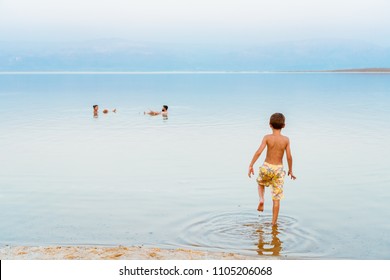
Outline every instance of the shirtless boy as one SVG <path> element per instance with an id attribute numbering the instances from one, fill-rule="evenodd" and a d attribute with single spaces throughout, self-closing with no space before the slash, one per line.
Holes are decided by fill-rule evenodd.
<path id="1" fill-rule="evenodd" d="M 285 152 L 286 152 L 288 167 L 288 175 L 294 180 L 296 179 L 292 170 L 292 159 L 289 138 L 281 134 L 281 130 L 285 127 L 285 118 L 283 114 L 279 113 L 275 113 L 270 118 L 270 126 L 272 130 L 272 134 L 265 135 L 259 148 L 255 153 L 249 166 L 248 176 L 254 175 L 253 166 L 265 148 L 267 148 L 266 158 L 263 164 L 259 169 L 259 175 L 257 179 L 259 196 L 260 200 L 257 210 L 262 212 L 264 209 L 264 188 L 270 186 L 272 190 L 273 208 L 272 224 L 276 226 L 278 217 L 280 205 L 280 201 L 283 197 L 283 188 L 285 172 L 283 168 L 283 157 Z"/>

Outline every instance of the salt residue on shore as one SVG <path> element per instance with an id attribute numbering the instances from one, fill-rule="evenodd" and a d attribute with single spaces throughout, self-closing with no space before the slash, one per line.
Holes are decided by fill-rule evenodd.
<path id="1" fill-rule="evenodd" d="M 0 249 L 0 259 L 3 260 L 208 260 L 212 259 L 219 260 L 239 260 L 252 259 L 248 256 L 245 256 L 232 253 L 224 253 L 200 251 L 195 251 L 187 249 L 171 249 L 147 248 L 139 246 L 131 247 L 120 246 L 116 247 L 104 247 L 82 246 L 57 246 L 43 247 L 39 246 L 35 247 L 27 246 L 17 246 L 13 247 L 7 246 Z"/>

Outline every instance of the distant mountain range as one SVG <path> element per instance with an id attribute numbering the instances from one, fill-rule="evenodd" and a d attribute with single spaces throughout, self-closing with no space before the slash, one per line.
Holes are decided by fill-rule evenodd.
<path id="1" fill-rule="evenodd" d="M 390 48 L 366 43 L 335 40 L 321 41 L 308 41 L 284 42 L 251 46 L 230 47 L 225 45 L 221 47 L 203 45 L 203 46 L 176 44 L 141 43 L 118 39 L 104 39 L 80 42 L 0 42 L 0 71 L 308 71 L 312 70 L 317 71 L 331 69 L 328 71 L 353 71 L 357 70 L 365 72 L 388 72 L 390 67 Z"/>

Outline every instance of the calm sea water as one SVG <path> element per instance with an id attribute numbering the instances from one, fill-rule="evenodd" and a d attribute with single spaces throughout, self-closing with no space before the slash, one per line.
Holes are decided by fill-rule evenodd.
<path id="1" fill-rule="evenodd" d="M 0 245 L 139 245 L 241 253 L 252 256 L 271 255 L 290 258 L 329 259 L 390 259 L 390 171 L 390 150 L 388 145 L 390 137 L 390 76 L 378 74 L 255 74 L 163 75 L 0 75 Z M 265 211 L 260 214 L 256 211 L 258 200 L 256 181 L 247 177 L 248 165 L 264 134 L 269 133 L 268 117 L 275 112 L 284 112 L 287 123 L 283 133 L 290 137 L 296 181 L 285 180 L 285 198 L 281 203 L 279 226 L 273 229 L 270 224 L 272 203 L 270 193 L 266 190 Z M 144 116 L 143 111 L 150 109 L 159 110 L 163 104 L 169 105 L 169 118 Z M 91 106 L 95 104 L 110 109 L 117 108 L 117 112 L 93 118 Z M 255 166 L 262 163 L 264 154 Z"/>

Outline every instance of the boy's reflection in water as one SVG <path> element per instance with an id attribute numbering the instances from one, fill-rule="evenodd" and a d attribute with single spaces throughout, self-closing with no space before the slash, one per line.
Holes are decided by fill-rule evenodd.
<path id="1" fill-rule="evenodd" d="M 269 226 L 262 225 L 261 224 L 256 232 L 259 234 L 259 240 L 257 246 L 258 248 L 257 253 L 260 255 L 265 255 L 280 256 L 281 251 L 283 242 L 279 239 L 278 235 L 279 235 L 278 225 L 272 226 L 271 227 L 272 229 L 270 233 L 269 230 Z"/>

